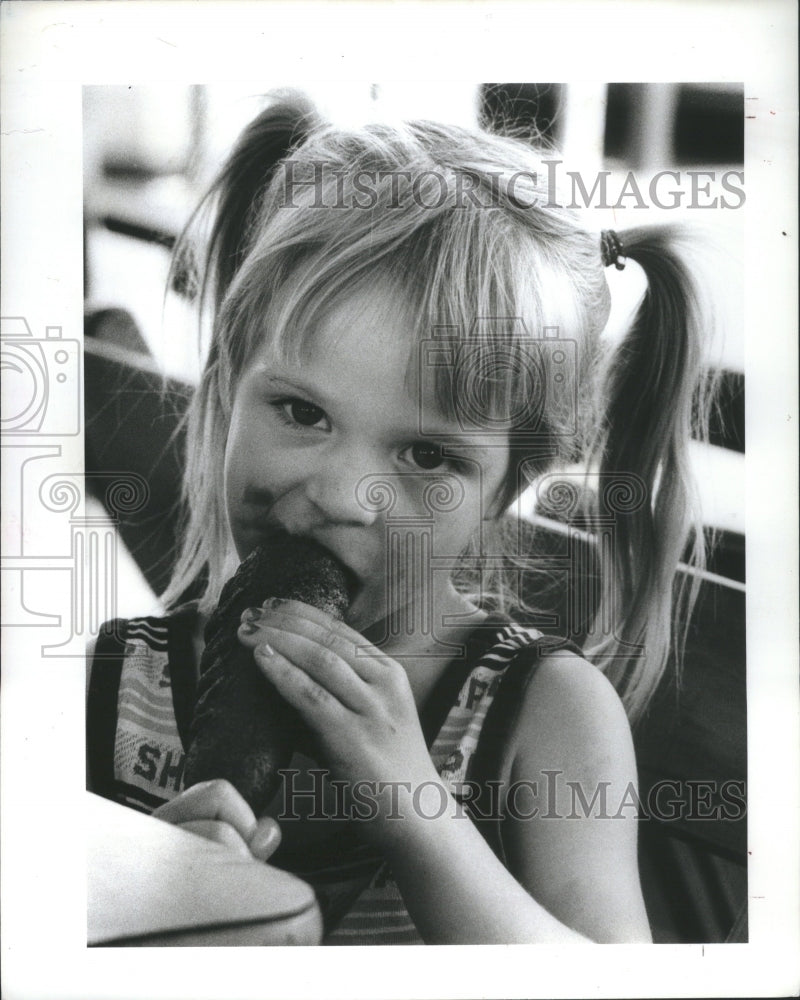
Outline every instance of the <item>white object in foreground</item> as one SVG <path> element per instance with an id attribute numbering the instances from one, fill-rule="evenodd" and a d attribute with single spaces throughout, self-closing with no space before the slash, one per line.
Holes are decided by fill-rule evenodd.
<path id="1" fill-rule="evenodd" d="M 240 857 L 226 847 L 87 792 L 88 862 L 88 946 L 165 946 L 314 945 L 321 940 L 322 924 L 313 889 L 297 878 L 257 860 Z"/>

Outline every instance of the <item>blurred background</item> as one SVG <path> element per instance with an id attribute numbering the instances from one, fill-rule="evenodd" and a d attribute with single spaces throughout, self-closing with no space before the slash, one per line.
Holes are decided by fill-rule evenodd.
<path id="1" fill-rule="evenodd" d="M 160 366 L 179 377 L 197 378 L 198 356 L 191 336 L 178 336 L 188 318 L 179 295 L 163 299 L 170 247 L 242 128 L 268 103 L 272 84 L 256 92 L 251 84 L 187 86 L 84 87 L 84 148 L 87 300 L 93 304 L 112 303 L 131 312 Z M 599 169 L 610 171 L 609 192 L 618 190 L 627 171 L 634 171 L 646 193 L 646 178 L 663 169 L 683 172 L 679 184 L 687 190 L 686 170 L 712 170 L 719 174 L 743 168 L 743 93 L 741 85 L 703 84 L 470 84 L 337 83 L 303 87 L 326 117 L 337 123 L 424 118 L 473 125 L 503 126 L 535 133 L 558 151 L 566 166 L 591 178 Z M 691 210 L 687 191 L 683 206 L 673 209 L 648 208 L 644 221 L 688 219 L 715 235 L 723 253 L 714 271 L 740 265 L 741 212 Z M 743 371 L 742 335 L 736 308 L 725 318 L 717 362 L 732 370 Z M 629 197 L 622 212 L 598 220 L 600 226 L 640 222 Z M 626 275 L 628 287 L 613 289 L 627 304 L 643 290 Z M 738 292 L 726 281 L 721 284 L 727 295 Z"/>
<path id="2" fill-rule="evenodd" d="M 167 289 L 171 246 L 241 129 L 265 106 L 276 84 L 84 87 L 85 374 L 87 514 L 111 518 L 119 535 L 112 577 L 117 583 L 107 617 L 159 613 L 157 594 L 165 586 L 173 560 L 182 438 L 179 420 L 202 365 L 197 319 L 183 289 Z M 746 781 L 745 588 L 744 485 L 745 409 L 742 255 L 744 211 L 691 209 L 688 195 L 677 209 L 623 207 L 597 211 L 592 226 L 622 229 L 631 224 L 683 220 L 697 229 L 703 282 L 714 304 L 714 325 L 706 365 L 720 378 L 720 395 L 709 444 L 695 443 L 693 458 L 700 485 L 707 533 L 717 541 L 690 629 L 680 697 L 669 685 L 657 697 L 636 737 L 642 796 L 663 781 L 711 780 L 716 795 L 706 820 L 641 824 L 640 865 L 656 942 L 747 940 L 747 828 L 745 816 L 719 818 L 719 789 L 727 782 Z M 538 136 L 558 150 L 565 166 L 591 179 L 599 170 L 609 170 L 608 191 L 618 191 L 630 170 L 646 191 L 649 176 L 668 169 L 680 172 L 675 187 L 688 191 L 692 171 L 743 171 L 744 97 L 742 85 L 707 83 L 618 84 L 337 82 L 301 87 L 329 120 L 342 124 L 422 118 L 513 129 Z M 606 336 L 617 337 L 645 289 L 642 274 L 633 263 L 622 274 L 608 268 L 613 305 Z M 564 546 L 564 529 L 523 499 L 522 514 L 557 559 Z M 143 503 L 116 506 L 109 483 L 122 476 L 139 485 Z M 542 629 L 563 629 L 563 606 L 557 606 Z"/>

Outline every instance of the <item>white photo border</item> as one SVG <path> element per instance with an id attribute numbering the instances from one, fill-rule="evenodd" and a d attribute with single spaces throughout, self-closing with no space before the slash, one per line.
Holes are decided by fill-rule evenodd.
<path id="1" fill-rule="evenodd" d="M 240 79 L 243 67 L 269 63 L 270 77 L 296 81 L 377 78 L 663 81 L 744 81 L 746 105 L 746 273 L 748 678 L 750 944 L 744 945 L 604 946 L 576 955 L 562 946 L 384 949 L 86 949 L 86 920 L 83 727 L 84 667 L 79 658 L 40 658 L 37 628 L 4 628 L 2 730 L 3 959 L 5 995 L 10 998 L 134 998 L 365 997 L 771 996 L 796 992 L 798 921 L 797 472 L 797 167 L 796 8 L 789 0 L 617 3 L 606 0 L 515 3 L 296 3 L 135 0 L 126 4 L 9 2 L 2 4 L 2 315 L 24 316 L 35 334 L 60 326 L 65 339 L 82 340 L 82 255 L 81 91 L 85 84 L 165 82 L 199 83 Z M 21 499 L 4 457 L 3 548 L 13 543 Z M 53 439 L 70 473 L 83 468 L 82 439 L 75 435 Z M 42 552 L 61 551 L 63 538 L 39 537 Z M 61 607 L 62 588 L 55 582 L 52 607 Z"/>

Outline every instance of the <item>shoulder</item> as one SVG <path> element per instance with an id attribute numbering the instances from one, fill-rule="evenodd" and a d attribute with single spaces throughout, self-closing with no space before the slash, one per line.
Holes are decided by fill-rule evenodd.
<path id="1" fill-rule="evenodd" d="M 649 941 L 649 929 L 639 881 L 637 859 L 637 791 L 635 759 L 630 729 L 624 708 L 612 685 L 599 669 L 574 653 L 563 651 L 545 655 L 527 685 L 511 737 L 512 751 L 507 816 L 502 836 L 509 869 L 546 909 L 569 926 L 597 941 Z"/>
<path id="2" fill-rule="evenodd" d="M 635 761 L 630 727 L 624 707 L 615 689 L 599 668 L 572 652 L 560 650 L 544 655 L 525 690 L 516 724 L 511 735 L 512 759 L 538 771 L 544 768 L 558 767 L 578 778 L 587 778 L 601 773 L 625 780 L 635 777 Z"/>

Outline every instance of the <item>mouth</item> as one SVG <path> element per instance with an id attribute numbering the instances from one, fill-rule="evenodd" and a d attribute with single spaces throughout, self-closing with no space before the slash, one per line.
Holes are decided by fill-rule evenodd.
<path id="1" fill-rule="evenodd" d="M 296 534 L 294 537 L 302 538 L 313 543 L 321 549 L 335 562 L 344 573 L 347 590 L 350 596 L 350 605 L 352 605 L 364 589 L 364 583 L 355 569 L 337 552 L 311 535 Z"/>
<path id="2" fill-rule="evenodd" d="M 276 520 L 270 519 L 262 510 L 259 515 L 245 516 L 237 521 L 235 527 L 235 535 L 237 543 L 237 549 L 240 559 L 245 559 L 255 548 L 269 544 L 276 534 L 281 534 L 312 543 L 327 554 L 344 572 L 347 588 L 351 598 L 351 604 L 360 596 L 365 587 L 365 577 L 353 564 L 350 558 L 344 556 L 341 551 L 344 546 L 336 546 L 322 540 L 312 531 L 294 530 Z"/>

